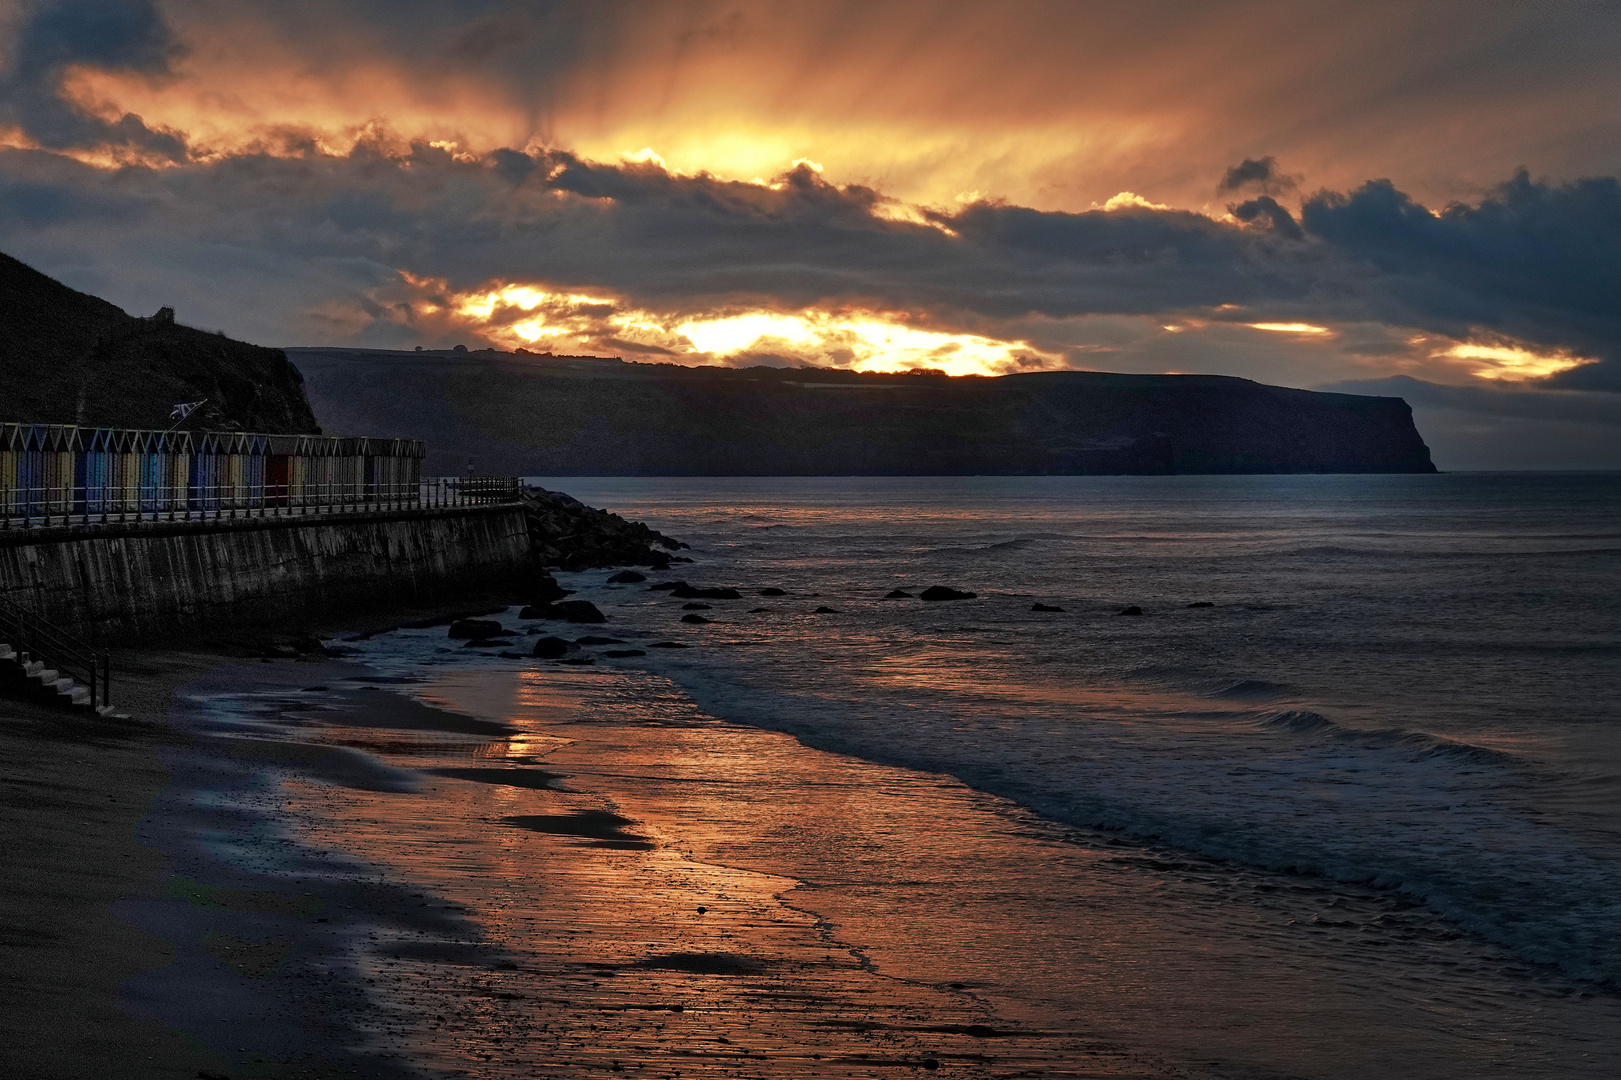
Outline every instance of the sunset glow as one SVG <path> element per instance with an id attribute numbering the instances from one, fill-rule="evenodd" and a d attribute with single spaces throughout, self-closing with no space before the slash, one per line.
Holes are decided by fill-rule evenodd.
<path id="1" fill-rule="evenodd" d="M 168 0 L 0 0 L 0 250 L 135 313 L 173 306 L 181 320 L 254 342 L 391 349 L 482 347 L 691 365 L 930 369 L 969 375 L 1070 369 L 1227 375 L 1285 386 L 1404 394 L 1390 379 L 1518 391 L 1618 388 L 1614 259 L 1621 200 L 1611 152 L 1621 130 L 1621 16 L 1576 4 L 1567 18 L 1513 5 L 1352 5 L 1325 26 L 1312 4 L 1189 5 L 1174 19 L 1158 6 L 1015 0 L 1010 4 L 769 4 L 755 0 L 395 6 Z"/>
<path id="2" fill-rule="evenodd" d="M 1473 375 L 1484 379 L 1508 382 L 1518 382 L 1542 378 L 1595 362 L 1563 351 L 1539 352 L 1524 347 L 1496 345 L 1457 344 L 1441 351 L 1438 355 L 1466 362 Z"/>
<path id="3" fill-rule="evenodd" d="M 517 284 L 502 285 L 455 295 L 444 282 L 405 276 L 414 289 L 449 298 L 445 311 L 435 300 L 419 299 L 414 308 L 422 316 L 451 318 L 456 325 L 498 346 L 569 353 L 587 352 L 684 363 L 751 362 L 837 367 L 862 371 L 901 371 L 927 368 L 955 375 L 989 375 L 1061 365 L 1061 357 L 1023 342 L 909 326 L 900 316 L 874 312 L 778 311 L 728 312 L 702 316 L 669 316 L 630 306 L 610 297 Z"/>
<path id="4" fill-rule="evenodd" d="M 1246 324 L 1251 328 L 1265 331 L 1313 336 L 1325 336 L 1332 335 L 1334 331 L 1327 327 L 1304 323 L 1252 323 Z"/>

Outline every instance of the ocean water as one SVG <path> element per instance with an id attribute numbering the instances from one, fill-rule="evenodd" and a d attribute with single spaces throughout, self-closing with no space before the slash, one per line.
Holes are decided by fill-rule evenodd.
<path id="1" fill-rule="evenodd" d="M 1000 984 L 1004 1007 L 1031 1023 L 1074 1022 L 1081 1011 L 1119 1037 L 1174 1050 L 1176 1061 L 1251 1056 L 1242 1075 L 1389 1075 L 1392 1059 L 1351 1052 L 1384 1041 L 1412 1075 L 1605 1075 L 1615 1057 L 1621 975 L 1621 475 L 1446 474 L 1441 476 L 605 479 L 535 478 L 688 542 L 693 562 L 635 585 L 608 585 L 606 570 L 558 576 L 609 615 L 603 628 L 504 619 L 516 632 L 614 635 L 647 653 L 588 668 L 598 711 L 667 721 L 677 714 L 788 733 L 807 746 L 914 774 L 943 774 L 1003 805 L 1019 857 L 989 847 L 931 886 L 907 919 L 954 928 L 952 949 L 888 949 L 891 970 L 981 962 L 1031 973 Z M 447 648 L 441 632 L 419 630 L 360 643 L 365 663 L 416 678 L 435 670 L 437 701 L 478 713 L 478 687 L 534 664 Z M 690 850 L 811 882 L 853 873 L 828 847 L 782 845 L 774 854 L 698 837 Z M 877 904 L 904 922 L 904 890 L 841 894 L 830 885 L 818 913 L 856 933 Z M 647 585 L 675 579 L 740 589 L 744 600 L 705 600 L 707 624 L 682 623 L 685 603 Z M 1132 925 L 1142 939 L 1137 965 L 1098 958 L 1098 927 Z M 1304 1024 L 1339 1025 L 1326 1041 L 1290 1048 L 1282 1034 L 1294 1009 Z M 968 601 L 883 600 L 938 584 L 978 593 Z M 1104 862 L 1140 875 L 1134 892 L 1094 888 Z M 1070 864 L 1065 845 L 1109 856 L 1086 870 Z M 1313 1014 L 1308 998 L 1350 1003 Z M 873 874 L 906 878 L 904 860 Z"/>

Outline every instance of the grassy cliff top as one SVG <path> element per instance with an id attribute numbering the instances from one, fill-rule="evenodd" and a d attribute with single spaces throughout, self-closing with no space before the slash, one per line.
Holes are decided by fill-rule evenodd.
<path id="1" fill-rule="evenodd" d="M 187 427 L 277 433 L 318 433 L 300 375 L 281 350 L 260 347 L 175 323 L 171 314 L 136 319 L 107 301 L 72 289 L 10 257 L 0 253 L 0 387 L 0 420 L 140 428 L 166 428 L 174 404 L 208 399 Z"/>

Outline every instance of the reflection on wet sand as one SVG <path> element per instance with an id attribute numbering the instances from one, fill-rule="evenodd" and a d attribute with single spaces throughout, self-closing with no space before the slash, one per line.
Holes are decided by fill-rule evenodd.
<path id="1" fill-rule="evenodd" d="M 1471 990 L 1517 966 L 1501 953 L 1468 941 L 1392 895 L 1243 870 L 1064 829 L 944 778 L 809 750 L 785 735 L 712 721 L 668 682 L 641 672 L 453 668 L 417 688 L 422 699 L 455 712 L 454 731 L 434 731 L 409 702 L 414 730 L 386 730 L 387 703 L 332 694 L 316 728 L 288 724 L 288 736 L 369 747 L 387 766 L 418 778 L 409 792 L 290 782 L 303 843 L 345 853 L 424 891 L 422 903 L 466 915 L 460 928 L 435 932 L 380 926 L 359 959 L 388 1017 L 376 1034 L 454 1076 L 578 1075 L 599 1069 L 653 1076 L 893 1075 L 894 1067 L 935 1068 L 962 1076 L 1340 1076 L 1546 1075 L 1553 1064 L 1525 1046 L 1580 1047 L 1615 1018 L 1612 1001 L 1574 1011 L 1527 976 L 1512 1002 Z M 1384 977 L 1380 958 L 1395 947 L 1418 977 L 1397 985 Z M 474 744 L 466 720 L 496 725 L 505 733 Z M 1381 1041 L 1346 1038 L 1375 1029 Z"/>
<path id="2" fill-rule="evenodd" d="M 705 815 L 630 817 L 622 790 L 606 796 L 599 778 L 621 789 L 668 783 L 702 803 L 709 782 L 731 787 L 775 783 L 770 761 L 731 760 L 729 747 L 693 744 L 681 736 L 704 731 L 665 724 L 610 726 L 586 720 L 568 684 L 530 683 L 513 707 L 520 735 L 488 743 L 475 754 L 426 734 L 414 748 L 397 732 L 383 756 L 428 776 L 414 797 L 382 797 L 351 788 L 293 783 L 303 842 L 349 853 L 422 887 L 472 920 L 477 939 L 381 928 L 362 962 L 390 1016 L 378 1032 L 411 1045 L 427 1064 L 457 1075 L 492 1077 L 582 1073 L 597 1069 L 663 1076 L 742 1075 L 889 1075 L 895 1067 L 950 1070 L 956 1075 L 1158 1076 L 1162 1071 L 1096 1039 L 1070 1033 L 1021 1029 L 996 1015 L 966 986 L 888 978 L 826 921 L 785 899 L 799 881 L 695 859 L 681 850 Z M 580 736 L 614 733 L 611 740 L 549 738 L 548 770 L 535 769 L 537 714 Z M 850 777 L 828 777 L 827 788 L 844 790 Z M 434 687 L 433 699 L 452 705 L 445 687 Z M 748 734 L 793 746 L 780 735 Z M 566 770 L 552 759 L 568 751 Z M 322 738 L 345 736 L 335 725 Z"/>

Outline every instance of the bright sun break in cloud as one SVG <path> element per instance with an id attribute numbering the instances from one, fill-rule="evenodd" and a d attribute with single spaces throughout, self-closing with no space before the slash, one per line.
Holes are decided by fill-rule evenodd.
<path id="1" fill-rule="evenodd" d="M 861 311 L 741 312 L 672 316 L 627 307 L 615 298 L 511 284 L 465 293 L 451 293 L 443 283 L 408 277 L 410 284 L 434 290 L 449 303 L 419 302 L 416 311 L 429 316 L 445 311 L 457 322 L 495 344 L 564 353 L 594 351 L 689 363 L 771 361 L 869 371 L 939 370 L 952 375 L 998 374 L 1061 365 L 1061 358 L 1024 342 L 918 328 L 891 313 Z"/>
<path id="2" fill-rule="evenodd" d="M 1540 352 L 1517 346 L 1458 343 L 1439 351 L 1434 356 L 1461 361 L 1477 377 L 1495 381 L 1516 382 L 1540 379 L 1587 364 L 1594 363 L 1594 359 L 1576 356 L 1564 351 Z"/>

